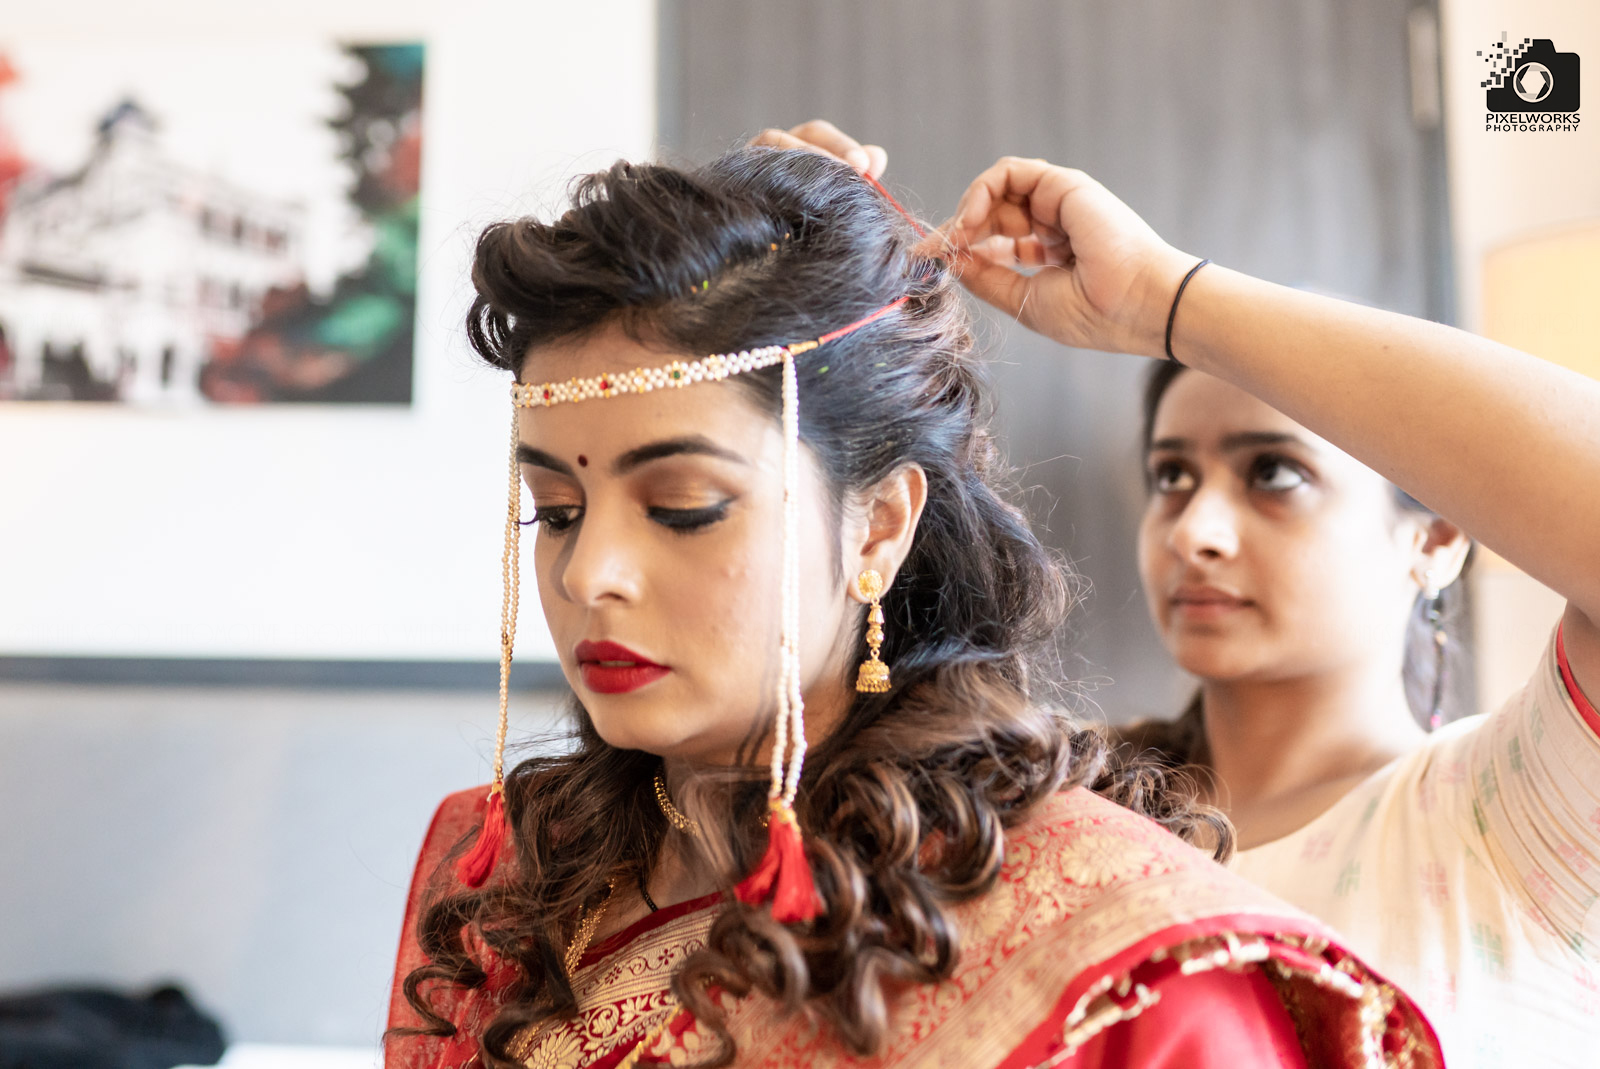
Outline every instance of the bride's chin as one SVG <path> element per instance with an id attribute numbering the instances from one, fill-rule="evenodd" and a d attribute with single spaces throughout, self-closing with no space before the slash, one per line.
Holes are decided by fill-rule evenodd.
<path id="1" fill-rule="evenodd" d="M 584 704 L 595 730 L 607 744 L 618 749 L 639 750 L 666 757 L 678 756 L 685 748 L 692 748 L 693 733 L 680 714 L 644 709 L 605 708 L 609 703 L 603 698 L 597 700 L 590 698 Z"/>

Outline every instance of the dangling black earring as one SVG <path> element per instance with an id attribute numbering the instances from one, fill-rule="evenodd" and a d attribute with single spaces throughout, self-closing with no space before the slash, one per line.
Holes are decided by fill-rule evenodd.
<path id="1" fill-rule="evenodd" d="M 1434 649 L 1435 665 L 1429 721 L 1430 730 L 1437 730 L 1442 724 L 1442 706 L 1446 680 L 1446 646 L 1448 639 L 1442 620 L 1442 590 L 1434 585 L 1434 579 L 1430 574 L 1424 593 L 1425 600 L 1424 611 L 1431 630 Z"/>

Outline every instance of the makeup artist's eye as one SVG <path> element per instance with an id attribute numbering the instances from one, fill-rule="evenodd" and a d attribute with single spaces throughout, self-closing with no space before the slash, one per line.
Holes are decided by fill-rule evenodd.
<path id="1" fill-rule="evenodd" d="M 1277 493 L 1296 489 L 1309 481 L 1308 474 L 1303 466 L 1281 455 L 1264 453 L 1253 461 L 1250 471 L 1250 484 L 1252 488 Z"/>
<path id="2" fill-rule="evenodd" d="M 725 518 L 733 500 L 729 499 L 710 506 L 694 508 L 675 508 L 651 507 L 646 510 L 651 520 L 663 526 L 676 531 L 691 532 L 705 528 Z"/>
<path id="3" fill-rule="evenodd" d="M 1160 461 L 1152 466 L 1149 473 L 1149 484 L 1152 492 L 1166 494 L 1188 492 L 1194 489 L 1195 482 L 1192 474 L 1181 464 L 1175 461 Z"/>
<path id="4" fill-rule="evenodd" d="M 550 534 L 562 534 L 573 526 L 581 516 L 582 507 L 569 505 L 536 506 L 532 522 Z"/>

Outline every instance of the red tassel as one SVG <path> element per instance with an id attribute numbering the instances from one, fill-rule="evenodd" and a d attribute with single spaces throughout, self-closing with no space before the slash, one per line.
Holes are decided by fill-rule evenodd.
<path id="1" fill-rule="evenodd" d="M 761 860 L 749 876 L 735 887 L 735 892 L 740 901 L 756 906 L 771 896 L 773 918 L 783 923 L 812 920 L 819 914 L 820 904 L 796 819 L 791 808 L 780 802 L 772 802 L 769 823 L 769 842 Z"/>
<path id="2" fill-rule="evenodd" d="M 468 887 L 479 888 L 485 883 L 493 871 L 498 860 L 507 831 L 504 811 L 503 794 L 502 790 L 492 790 L 479 835 L 472 849 L 456 861 L 455 870 L 457 878 Z"/>

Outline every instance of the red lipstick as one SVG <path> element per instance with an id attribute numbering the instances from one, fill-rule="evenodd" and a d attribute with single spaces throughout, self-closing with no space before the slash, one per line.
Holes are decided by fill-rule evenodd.
<path id="1" fill-rule="evenodd" d="M 596 693 L 607 694 L 628 693 L 654 682 L 670 672 L 670 668 L 655 663 L 620 644 L 608 641 L 595 642 L 583 641 L 578 644 L 574 651 L 585 686 Z"/>

